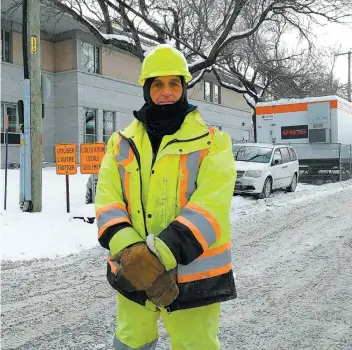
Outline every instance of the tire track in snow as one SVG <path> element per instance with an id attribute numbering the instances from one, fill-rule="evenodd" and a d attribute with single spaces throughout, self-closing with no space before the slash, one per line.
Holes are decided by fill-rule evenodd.
<path id="1" fill-rule="evenodd" d="M 259 213 L 235 216 L 232 224 L 234 269 L 237 276 L 238 299 L 223 304 L 219 337 L 224 349 L 252 350 L 257 349 L 315 349 L 352 350 L 352 328 L 352 290 L 351 262 L 352 252 L 352 188 L 347 186 L 342 190 L 291 204 L 282 204 L 283 196 L 277 196 L 262 204 Z M 115 296 L 105 277 L 105 251 L 98 247 L 73 256 L 52 260 L 35 260 L 28 262 L 2 262 L 2 308 L 1 312 L 2 349 L 111 349 L 115 325 Z M 165 350 L 169 348 L 164 329 L 161 329 L 159 350 Z"/>

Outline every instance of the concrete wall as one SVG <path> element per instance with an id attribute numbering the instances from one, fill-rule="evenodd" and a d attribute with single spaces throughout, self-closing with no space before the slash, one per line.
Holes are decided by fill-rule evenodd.
<path id="1" fill-rule="evenodd" d="M 55 44 L 52 42 L 41 40 L 41 67 L 43 71 L 50 72 L 54 72 L 55 70 Z"/>
<path id="2" fill-rule="evenodd" d="M 42 70 L 49 72 L 55 72 L 55 44 L 52 42 L 44 40 L 41 40 L 41 66 Z M 13 30 L 12 35 L 12 45 L 13 49 L 12 56 L 12 60 L 13 64 L 23 66 L 22 39 L 22 34 Z"/>
<path id="3" fill-rule="evenodd" d="M 24 64 L 23 63 L 22 44 L 22 34 L 14 31 L 13 33 L 12 31 L 12 39 L 13 57 L 13 61 L 12 59 L 13 64 L 20 65 Z"/>
<path id="4" fill-rule="evenodd" d="M 77 71 L 71 71 L 73 72 L 57 73 L 55 75 L 55 85 L 54 89 L 55 99 L 55 128 L 56 132 L 55 137 L 55 143 L 78 143 L 78 137 L 79 133 L 78 126 L 78 114 L 77 101 L 78 97 L 77 84 Z"/>
<path id="5" fill-rule="evenodd" d="M 61 72 L 70 71 L 77 68 L 76 62 L 75 45 L 75 39 L 67 39 L 69 40 L 60 41 L 55 43 L 55 72 Z"/>
<path id="6" fill-rule="evenodd" d="M 140 73 L 141 62 L 135 56 L 112 49 L 108 47 L 102 47 L 102 75 L 109 77 L 116 78 L 123 81 L 130 82 L 137 84 Z"/>

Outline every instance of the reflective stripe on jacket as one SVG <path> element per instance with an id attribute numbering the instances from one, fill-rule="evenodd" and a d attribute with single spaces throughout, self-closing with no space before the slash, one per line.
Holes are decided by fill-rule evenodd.
<path id="1" fill-rule="evenodd" d="M 125 129 L 112 135 L 108 144 L 108 151 L 102 163 L 98 181 L 96 201 L 98 236 L 101 243 L 106 247 L 111 236 L 108 229 L 120 223 L 125 223 L 130 226 L 116 233 L 113 239 L 118 240 L 120 249 L 139 241 L 144 241 L 149 233 L 158 236 L 174 252 L 175 246 L 180 246 L 182 251 L 175 271 L 180 288 L 180 299 L 182 299 L 182 284 L 196 283 L 200 281 L 205 285 L 213 284 L 215 278 L 222 281 L 229 279 L 228 293 L 223 293 L 223 301 L 235 295 L 232 271 L 230 244 L 230 224 L 229 219 L 232 195 L 236 178 L 235 166 L 230 137 L 226 134 L 214 128 L 208 129 L 197 109 L 187 115 L 181 129 L 175 135 L 168 135 L 163 138 L 154 162 L 152 150 L 148 135 L 140 122 L 134 121 Z M 181 236 L 178 243 L 176 235 L 170 235 L 169 227 L 174 226 L 186 229 L 190 235 L 185 245 Z M 199 253 L 187 256 L 188 252 L 187 246 L 188 242 L 199 247 Z"/>

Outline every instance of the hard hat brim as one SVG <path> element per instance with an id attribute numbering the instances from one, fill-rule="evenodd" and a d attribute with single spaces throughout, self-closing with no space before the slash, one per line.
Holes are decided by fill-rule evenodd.
<path id="1" fill-rule="evenodd" d="M 143 86 L 146 80 L 146 79 L 164 76 L 183 76 L 185 80 L 186 84 L 187 83 L 192 80 L 192 77 L 190 73 L 188 72 L 181 72 L 178 70 L 174 70 L 176 71 L 168 71 L 166 75 L 165 71 L 158 71 L 148 74 L 143 75 L 138 79 L 139 84 Z"/>

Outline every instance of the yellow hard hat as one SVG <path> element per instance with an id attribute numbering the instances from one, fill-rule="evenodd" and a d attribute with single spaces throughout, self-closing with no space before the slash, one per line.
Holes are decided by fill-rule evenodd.
<path id="1" fill-rule="evenodd" d="M 192 77 L 188 69 L 188 65 L 186 60 L 183 54 L 178 50 L 172 46 L 168 44 L 161 44 L 156 47 L 150 52 L 146 56 L 142 64 L 141 70 L 141 74 L 139 79 L 139 83 L 143 86 L 146 79 L 155 77 L 164 76 L 183 76 L 187 84 L 192 78 Z"/>

